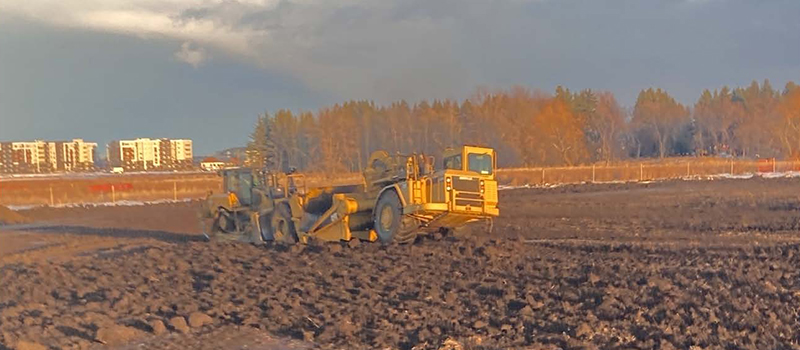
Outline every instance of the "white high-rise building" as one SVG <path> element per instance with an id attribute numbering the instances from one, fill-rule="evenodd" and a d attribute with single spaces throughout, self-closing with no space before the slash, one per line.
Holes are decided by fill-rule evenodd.
<path id="1" fill-rule="evenodd" d="M 175 139 L 177 140 L 162 139 L 138 138 L 133 140 L 119 140 L 110 142 L 107 147 L 107 156 L 109 163 L 112 167 L 120 167 L 137 170 L 168 169 L 189 168 L 192 164 L 192 141 L 184 139 Z"/>
<path id="2" fill-rule="evenodd" d="M 187 139 L 177 139 L 175 140 L 170 140 L 170 155 L 173 160 L 177 162 L 191 161 L 193 158 L 192 141 Z"/>
<path id="3" fill-rule="evenodd" d="M 56 162 L 56 168 L 59 170 L 71 171 L 72 170 L 88 170 L 94 168 L 94 153 L 97 147 L 97 143 L 88 143 L 81 139 L 74 139 L 70 142 L 59 142 L 51 143 L 51 154 L 55 154 Z"/>
<path id="4" fill-rule="evenodd" d="M 58 171 L 90 170 L 94 168 L 94 154 L 97 144 L 86 142 L 81 139 L 75 139 L 71 141 L 46 141 L 6 142 L 0 143 L 0 172 L 13 173 L 44 173 Z"/>

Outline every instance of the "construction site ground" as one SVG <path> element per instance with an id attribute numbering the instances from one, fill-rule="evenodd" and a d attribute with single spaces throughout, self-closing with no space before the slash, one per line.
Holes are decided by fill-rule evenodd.
<path id="1" fill-rule="evenodd" d="M 35 209 L 19 212 L 33 222 L 0 227 L 0 349 L 94 348 L 121 349 L 297 349 L 320 348 L 355 349 L 499 349 L 800 349 L 800 179 L 764 179 L 577 185 L 545 189 L 513 189 L 501 191 L 501 215 L 489 235 L 478 225 L 441 240 L 428 240 L 405 246 L 383 246 L 377 243 L 321 244 L 286 246 L 203 242 L 197 218 L 198 203 L 121 207 Z"/>

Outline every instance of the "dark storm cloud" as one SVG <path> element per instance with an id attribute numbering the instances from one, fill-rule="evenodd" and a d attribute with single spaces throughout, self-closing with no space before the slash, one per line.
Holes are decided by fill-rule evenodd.
<path id="1" fill-rule="evenodd" d="M 399 98 L 451 97 L 467 95 L 476 85 L 503 86 L 522 84 L 549 90 L 559 84 L 580 88 L 610 89 L 620 94 L 624 101 L 630 102 L 638 89 L 656 85 L 670 89 L 685 102 L 690 102 L 702 87 L 714 87 L 721 84 L 744 84 L 753 79 L 786 79 L 797 70 L 798 38 L 800 2 L 701 1 L 439 1 L 410 0 L 375 2 L 280 2 L 267 8 L 231 1 L 203 8 L 186 9 L 182 17 L 210 19 L 234 30 L 246 30 L 251 33 L 250 43 L 264 66 L 291 71 L 312 88 L 321 89 L 341 98 L 372 98 L 387 101 Z"/>

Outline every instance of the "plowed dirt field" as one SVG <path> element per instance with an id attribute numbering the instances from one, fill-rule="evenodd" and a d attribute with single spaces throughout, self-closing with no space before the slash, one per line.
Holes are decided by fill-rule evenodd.
<path id="1" fill-rule="evenodd" d="M 308 349 L 312 348 L 371 349 L 800 349 L 800 179 L 751 179 L 567 186 L 549 189 L 516 189 L 501 192 L 501 212 L 491 235 L 476 227 L 440 241 L 425 240 L 409 246 L 383 246 L 374 243 L 318 244 L 292 246 L 207 243 L 200 239 L 194 204 L 68 209 L 36 209 L 20 213 L 35 223 L 0 227 L 0 349 L 83 348 L 130 349 Z"/>

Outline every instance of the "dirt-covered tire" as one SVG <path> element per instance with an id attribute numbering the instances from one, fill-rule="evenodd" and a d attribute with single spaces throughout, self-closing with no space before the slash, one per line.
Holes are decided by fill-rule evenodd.
<path id="1" fill-rule="evenodd" d="M 416 242 L 417 238 L 420 233 L 418 230 L 420 225 L 418 220 L 412 217 L 408 216 L 404 216 L 401 222 L 401 227 L 399 232 L 395 236 L 395 242 L 402 244 L 410 244 Z"/>
<path id="2" fill-rule="evenodd" d="M 237 229 L 236 224 L 233 217 L 231 213 L 221 208 L 218 213 L 212 226 L 212 231 L 217 231 L 221 233 L 235 233 Z"/>
<path id="3" fill-rule="evenodd" d="M 288 207 L 284 205 L 280 205 L 275 210 L 271 216 L 271 228 L 272 240 L 285 243 L 293 244 L 298 242 L 298 238 L 294 223 L 292 220 L 290 211 Z"/>
<path id="4" fill-rule="evenodd" d="M 380 197 L 376 205 L 373 217 L 373 226 L 377 234 L 379 241 L 384 244 L 395 243 L 412 243 L 416 238 L 416 231 L 408 228 L 414 225 L 409 222 L 414 220 L 412 218 L 404 217 L 400 200 L 395 191 L 386 191 Z"/>
<path id="5" fill-rule="evenodd" d="M 204 235 L 208 241 L 228 241 L 238 239 L 241 233 L 237 231 L 236 223 L 231 213 L 220 207 L 214 217 L 210 219 L 204 219 L 203 223 L 204 229 Z"/>

